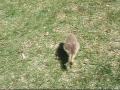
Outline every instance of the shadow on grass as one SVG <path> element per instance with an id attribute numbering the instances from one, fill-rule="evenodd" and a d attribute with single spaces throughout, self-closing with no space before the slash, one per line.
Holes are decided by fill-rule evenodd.
<path id="1" fill-rule="evenodd" d="M 67 70 L 67 68 L 66 64 L 68 61 L 68 55 L 65 51 L 63 47 L 64 45 L 64 43 L 60 43 L 56 50 L 56 53 L 55 54 L 58 60 L 60 61 L 61 69 L 66 70 Z"/>

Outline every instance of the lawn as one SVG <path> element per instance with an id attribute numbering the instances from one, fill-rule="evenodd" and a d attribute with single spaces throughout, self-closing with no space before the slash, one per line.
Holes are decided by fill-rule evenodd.
<path id="1" fill-rule="evenodd" d="M 120 0 L 0 0 L 0 89 L 38 89 L 42 88 L 57 89 L 87 89 L 85 88 L 94 89 L 120 89 Z M 55 54 L 58 47 L 60 43 L 64 43 L 65 38 L 70 31 L 75 34 L 80 44 L 80 49 L 75 60 L 75 64 L 72 69 L 68 68 L 67 70 L 61 68 L 60 61 L 56 58 Z"/>

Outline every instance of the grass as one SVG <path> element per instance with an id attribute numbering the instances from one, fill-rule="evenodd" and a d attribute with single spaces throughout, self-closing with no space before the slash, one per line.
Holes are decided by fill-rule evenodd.
<path id="1" fill-rule="evenodd" d="M 0 89 L 25 89 L 32 88 L 36 89 L 40 88 L 63 89 L 61 88 L 70 89 L 74 88 L 79 89 L 84 89 L 88 88 L 93 89 L 120 89 L 120 0 L 0 0 Z M 80 43 L 80 50 L 75 60 L 76 64 L 72 69 L 68 69 L 68 71 L 63 71 L 60 67 L 60 63 L 55 57 L 55 52 L 57 47 L 59 43 L 64 42 L 65 36 L 70 32 L 74 32 L 76 35 Z"/>

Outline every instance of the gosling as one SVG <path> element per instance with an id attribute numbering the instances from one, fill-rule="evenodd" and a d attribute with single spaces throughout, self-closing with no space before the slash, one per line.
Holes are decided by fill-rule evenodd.
<path id="1" fill-rule="evenodd" d="M 74 60 L 79 50 L 80 46 L 78 41 L 75 35 L 71 33 L 67 36 L 67 37 L 64 44 L 64 49 L 67 53 L 69 57 L 68 60 L 68 62 L 70 66 L 71 69 L 74 63 Z"/>

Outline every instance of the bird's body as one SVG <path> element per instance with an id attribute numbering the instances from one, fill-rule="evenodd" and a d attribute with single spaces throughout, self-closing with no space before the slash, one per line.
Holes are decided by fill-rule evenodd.
<path id="1" fill-rule="evenodd" d="M 64 48 L 64 49 L 67 53 L 69 55 L 69 59 L 68 62 L 70 63 L 70 67 L 73 63 L 74 59 L 75 58 L 78 51 L 80 47 L 79 43 L 75 35 L 71 33 L 67 36 L 67 37 L 65 41 Z"/>

